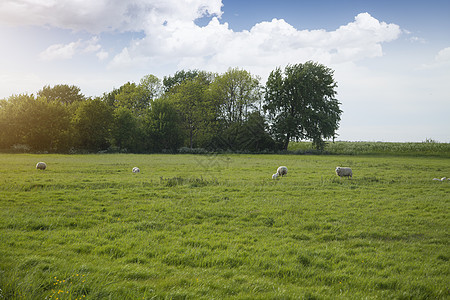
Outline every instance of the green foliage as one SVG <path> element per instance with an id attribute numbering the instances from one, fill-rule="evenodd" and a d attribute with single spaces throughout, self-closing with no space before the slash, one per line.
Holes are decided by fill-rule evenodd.
<path id="1" fill-rule="evenodd" d="M 61 102 L 48 102 L 46 98 L 41 97 L 35 98 L 34 95 L 18 95 L 10 97 L 3 107 L 0 113 L 0 141 L 4 146 L 9 147 L 15 144 L 25 144 L 35 151 L 51 151 L 64 150 L 67 140 L 70 120 L 68 111 Z"/>
<path id="2" fill-rule="evenodd" d="M 255 112 L 248 114 L 246 120 L 242 122 L 235 122 L 223 127 L 219 134 L 215 138 L 213 142 L 216 149 L 222 149 L 236 151 L 259 152 L 265 151 L 274 152 L 280 148 L 278 144 L 274 141 L 268 132 L 268 126 L 264 117 L 259 112 L 255 111 Z"/>
<path id="3" fill-rule="evenodd" d="M 261 89 L 258 78 L 254 77 L 247 71 L 234 68 L 219 76 L 217 76 L 211 86 L 211 88 L 213 95 L 216 100 L 220 110 L 220 117 L 228 127 L 235 123 L 240 124 L 246 120 L 249 113 L 256 109 L 255 103 L 261 99 Z"/>
<path id="4" fill-rule="evenodd" d="M 261 87 L 259 83 L 259 78 L 252 76 L 249 72 L 237 68 L 230 69 L 225 73 L 216 77 L 214 81 L 211 85 L 210 91 L 216 108 L 216 112 L 218 128 L 211 142 L 210 148 L 231 150 L 234 151 L 250 151 L 259 152 L 263 150 L 267 150 L 274 151 L 276 147 L 274 142 L 268 132 L 268 128 L 265 118 L 259 111 L 257 105 L 261 98 Z"/>
<path id="5" fill-rule="evenodd" d="M 434 182 L 433 177 L 450 175 L 449 158 L 406 157 L 262 155 L 135 155 L 128 154 L 86 155 L 0 155 L 0 296 L 5 299 L 113 299 L 164 299 L 179 298 L 202 299 L 444 299 L 448 298 L 449 256 L 448 182 Z M 351 166 L 354 171 L 354 179 L 340 179 L 333 173 L 336 165 Z M 272 180 L 271 175 L 279 165 L 287 165 L 289 174 L 278 180 Z M 49 167 L 44 171 L 34 170 L 34 164 L 42 159 Z M 138 165 L 142 172 L 134 175 L 130 169 Z"/>
<path id="6" fill-rule="evenodd" d="M 151 149 L 152 152 L 160 152 L 164 150 L 169 150 L 175 153 L 177 149 L 182 146 L 184 138 L 183 131 L 180 125 L 180 116 L 176 108 L 175 104 L 164 98 L 153 101 L 152 106 L 147 115 L 145 123 L 148 139 L 151 145 L 148 145 L 147 149 Z"/>
<path id="7" fill-rule="evenodd" d="M 44 86 L 38 93 L 38 96 L 45 97 L 48 101 L 57 102 L 67 105 L 82 101 L 83 101 L 87 98 L 81 93 L 81 89 L 79 87 L 72 85 L 71 86 L 64 84 L 59 84 L 52 87 L 49 85 Z"/>
<path id="8" fill-rule="evenodd" d="M 181 117 L 182 126 L 186 132 L 188 143 L 187 145 L 191 148 L 202 146 L 202 144 L 206 144 L 211 131 L 214 130 L 215 121 L 217 118 L 217 110 L 214 104 L 214 100 L 208 92 L 210 81 L 207 73 L 201 73 L 193 79 L 187 80 L 184 81 L 172 89 L 168 96 L 169 101 L 174 103 Z"/>
<path id="9" fill-rule="evenodd" d="M 105 103 L 98 99 L 90 99 L 79 104 L 72 120 L 73 126 L 75 131 L 74 134 L 76 146 L 80 149 L 91 151 L 97 151 L 107 149 L 109 146 L 110 132 L 110 124 L 112 123 L 113 117 L 111 108 Z"/>
<path id="10" fill-rule="evenodd" d="M 146 99 L 151 99 L 152 101 L 160 97 L 162 92 L 162 87 L 161 80 L 157 77 L 154 75 L 149 75 L 143 76 L 140 81 L 139 87 L 141 88 L 144 95 Z"/>
<path id="11" fill-rule="evenodd" d="M 138 84 L 129 82 L 93 100 L 85 98 L 78 87 L 66 85 L 44 86 L 36 98 L 33 94 L 16 95 L 0 100 L 0 150 L 4 152 L 52 152 L 67 153 L 107 151 L 114 152 L 150 153 L 155 152 L 203 153 L 227 151 L 265 153 L 287 150 L 297 153 L 348 154 L 352 155 L 365 154 L 419 155 L 448 156 L 448 145 L 427 139 L 424 143 L 385 143 L 347 142 L 329 143 L 335 138 L 342 112 L 335 97 L 336 84 L 333 78 L 333 70 L 315 62 L 308 62 L 304 64 L 289 65 L 283 70 L 276 68 L 270 75 L 266 85 L 264 100 L 258 77 L 238 68 L 231 68 L 222 75 L 197 70 L 179 71 L 172 76 L 164 77 L 163 84 L 155 75 L 145 75 Z M 301 140 L 310 140 L 312 144 L 308 142 L 297 143 Z"/>
<path id="12" fill-rule="evenodd" d="M 201 72 L 200 70 L 192 70 L 184 71 L 186 70 L 181 70 L 176 72 L 173 76 L 165 76 L 163 80 L 163 84 L 165 92 L 170 92 L 171 89 L 188 80 L 192 80 L 199 76 Z"/>
<path id="13" fill-rule="evenodd" d="M 333 78 L 333 70 L 320 64 L 309 61 L 304 64 L 288 65 L 283 72 L 279 67 L 270 73 L 266 86 L 265 102 L 264 109 L 269 114 L 270 120 L 273 123 L 272 130 L 277 139 L 283 142 L 284 149 L 287 150 L 289 142 L 294 139 L 297 140 L 308 139 L 312 140 L 317 149 L 321 149 L 325 146 L 324 139 L 334 138 L 339 125 L 340 117 L 342 112 L 339 107 L 339 103 L 335 98 L 336 93 L 335 89 L 337 85 Z"/>
<path id="14" fill-rule="evenodd" d="M 143 134 L 142 129 L 139 123 L 139 120 L 136 115 L 134 115 L 130 109 L 123 107 L 119 107 L 114 110 L 112 118 L 113 119 L 113 123 L 111 131 L 111 137 L 112 141 L 111 144 L 116 147 L 121 151 L 126 152 L 132 152 L 137 153 L 141 152 L 144 147 L 142 144 Z"/>
<path id="15" fill-rule="evenodd" d="M 129 109 L 138 115 L 150 107 L 151 99 L 148 91 L 144 90 L 141 86 L 128 82 L 121 87 L 118 92 L 115 96 L 115 107 L 121 107 Z"/>

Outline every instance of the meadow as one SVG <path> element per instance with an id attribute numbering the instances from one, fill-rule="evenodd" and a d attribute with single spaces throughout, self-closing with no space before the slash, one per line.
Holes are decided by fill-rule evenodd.
<path id="1" fill-rule="evenodd" d="M 0 299 L 446 299 L 450 298 L 449 227 L 450 181 L 441 182 L 433 181 L 434 177 L 450 176 L 450 159 L 444 156 L 334 155 L 268 155 L 224 154 L 218 155 L 118 154 L 63 155 L 55 154 L 0 154 Z M 337 165 L 353 167 L 354 179 L 341 179 L 333 173 Z M 288 176 L 273 181 L 271 177 L 279 165 L 288 166 Z M 43 160 L 49 165 L 46 171 L 35 170 L 35 163 Z M 138 165 L 142 173 L 132 174 L 131 168 Z"/>

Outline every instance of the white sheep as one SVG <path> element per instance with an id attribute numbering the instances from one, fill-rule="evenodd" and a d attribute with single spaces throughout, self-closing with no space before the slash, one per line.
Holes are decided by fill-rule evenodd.
<path id="1" fill-rule="evenodd" d="M 450 180 L 450 178 L 442 177 L 441 179 L 437 178 L 433 178 L 433 180 L 440 181 L 441 181 L 441 182 L 446 180 Z"/>
<path id="2" fill-rule="evenodd" d="M 132 172 L 135 173 L 139 173 L 140 171 L 141 170 L 137 167 L 133 167 Z"/>
<path id="3" fill-rule="evenodd" d="M 38 162 L 36 165 L 36 169 L 41 170 L 45 170 L 47 166 L 45 162 Z"/>
<path id="4" fill-rule="evenodd" d="M 272 175 L 272 179 L 276 179 L 277 177 L 287 175 L 288 170 L 287 167 L 284 166 L 280 166 L 277 170 L 277 172 L 276 173 Z"/>
<path id="5" fill-rule="evenodd" d="M 338 176 L 343 177 L 348 177 L 352 178 L 352 169 L 348 167 L 341 167 L 337 166 L 335 171 Z"/>

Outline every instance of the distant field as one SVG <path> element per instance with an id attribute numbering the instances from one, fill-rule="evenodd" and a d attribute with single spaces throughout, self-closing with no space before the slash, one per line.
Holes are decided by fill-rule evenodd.
<path id="1" fill-rule="evenodd" d="M 450 143 L 423 142 L 421 143 L 405 143 L 383 142 L 344 142 L 329 142 L 325 148 L 325 153 L 331 154 L 350 155 L 378 155 L 382 154 L 384 155 L 407 156 L 434 156 L 450 158 Z M 311 142 L 294 142 L 289 144 L 288 150 L 293 152 L 302 154 L 305 153 L 316 153 L 316 151 L 313 147 Z"/>
<path id="2" fill-rule="evenodd" d="M 450 177 L 450 159 L 445 155 L 426 154 L 417 156 L 385 155 L 256 155 L 149 155 L 115 154 L 90 155 L 22 154 L 0 154 L 0 299 L 317 299 L 449 299 L 450 247 L 449 231 L 450 181 L 441 182 L 433 181 L 434 177 Z M 337 165 L 353 167 L 354 179 L 340 179 L 333 173 Z M 281 164 L 289 168 L 288 176 L 276 181 L 270 177 Z M 35 163 L 43 160 L 49 165 L 46 171 L 35 170 Z M 130 171 L 136 165 L 142 170 L 139 175 Z"/>

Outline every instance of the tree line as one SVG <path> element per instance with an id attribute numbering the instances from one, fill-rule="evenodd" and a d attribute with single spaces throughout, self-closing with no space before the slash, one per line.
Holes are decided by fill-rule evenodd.
<path id="1" fill-rule="evenodd" d="M 94 152 L 103 151 L 141 153 L 176 152 L 180 149 L 205 149 L 209 151 L 227 150 L 256 152 L 286 150 L 290 140 L 311 140 L 317 149 L 323 149 L 326 140 L 336 136 L 341 114 L 335 90 L 337 86 L 331 69 L 323 65 L 310 61 L 303 64 L 287 65 L 284 70 L 277 68 L 271 72 L 265 85 L 261 84 L 260 79 L 249 72 L 238 68 L 231 68 L 223 74 L 219 74 L 197 70 L 182 70 L 161 80 L 153 75 L 146 75 L 138 83 L 128 82 L 118 88 L 94 98 L 84 96 L 79 87 L 65 84 L 44 87 L 35 94 L 14 95 L 0 101 L 0 149 L 9 150 L 60 152 Z"/>

